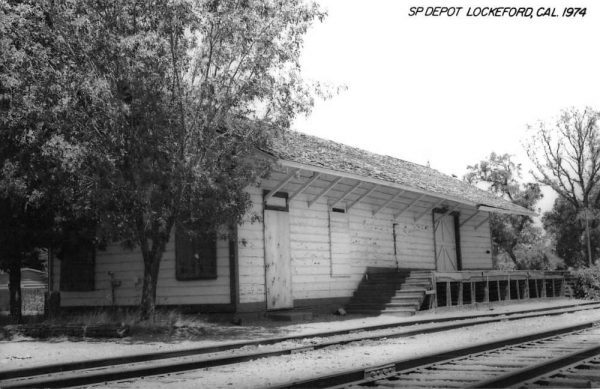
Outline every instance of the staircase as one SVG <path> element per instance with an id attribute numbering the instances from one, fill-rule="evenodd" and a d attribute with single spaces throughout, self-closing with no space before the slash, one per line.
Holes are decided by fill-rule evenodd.
<path id="1" fill-rule="evenodd" d="M 412 316 L 420 309 L 425 300 L 426 292 L 431 289 L 431 272 L 427 271 L 411 271 L 410 274 L 394 295 L 381 313 L 390 314 L 397 316 Z"/>
<path id="2" fill-rule="evenodd" d="M 397 316 L 411 316 L 419 310 L 425 299 L 426 293 L 431 287 L 430 271 L 413 271 L 401 269 L 397 271 L 377 272 L 367 272 L 358 287 L 346 308 L 347 313 L 375 315 L 390 314 Z"/>

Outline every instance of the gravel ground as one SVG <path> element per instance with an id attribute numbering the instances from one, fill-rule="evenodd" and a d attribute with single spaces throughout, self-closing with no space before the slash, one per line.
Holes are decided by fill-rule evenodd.
<path id="1" fill-rule="evenodd" d="M 291 324 L 256 321 L 243 326 L 210 325 L 203 334 L 188 340 L 154 340 L 146 338 L 139 339 L 134 337 L 111 340 L 73 340 L 65 338 L 56 338 L 43 341 L 23 338 L 0 342 L 0 370 L 38 366 L 47 364 L 143 353 L 184 349 L 221 344 L 228 344 L 273 337 L 297 335 L 315 335 L 324 331 L 351 329 L 369 325 L 396 323 L 406 323 L 436 317 L 463 316 L 488 313 L 492 309 L 497 313 L 573 304 L 576 300 L 560 299 L 506 305 L 467 307 L 461 311 L 447 312 L 435 314 L 431 313 L 422 314 L 409 318 L 402 318 L 391 316 L 345 318 L 341 320 L 336 316 L 319 317 L 314 320 L 325 319 L 327 321 L 316 321 Z"/>
<path id="2" fill-rule="evenodd" d="M 113 388 L 145 388 L 162 387 L 185 388 L 262 388 L 280 385 L 296 380 L 358 368 L 367 368 L 386 364 L 402 359 L 410 359 L 428 354 L 450 350 L 457 347 L 489 342 L 519 335 L 531 334 L 544 329 L 548 330 L 574 324 L 600 319 L 600 310 L 589 311 L 515 321 L 494 323 L 430 334 L 426 334 L 396 339 L 385 339 L 374 341 L 357 341 L 344 346 L 334 346 L 311 352 L 286 356 L 265 358 L 249 362 L 162 376 L 146 377 L 142 380 L 136 380 L 107 384 Z"/>

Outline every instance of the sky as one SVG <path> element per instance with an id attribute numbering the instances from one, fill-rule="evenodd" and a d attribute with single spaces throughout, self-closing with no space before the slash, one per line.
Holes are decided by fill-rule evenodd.
<path id="1" fill-rule="evenodd" d="M 563 108 L 590 106 L 600 110 L 600 58 L 598 40 L 600 36 L 600 2 L 590 0 L 566 1 L 498 1 L 342 0 L 318 0 L 329 16 L 308 32 L 301 61 L 305 78 L 344 86 L 348 89 L 327 101 L 317 101 L 311 116 L 297 119 L 293 126 L 296 130 L 375 152 L 430 166 L 447 174 L 465 175 L 467 166 L 479 162 L 492 152 L 513 154 L 516 162 L 522 163 L 526 180 L 531 179 L 527 172 L 533 168 L 523 148 L 527 126 L 542 120 L 552 122 Z M 561 15 L 565 7 L 586 7 L 585 17 L 467 17 L 467 8 L 486 7 L 532 7 L 535 14 L 540 7 L 555 8 L 555 13 Z M 463 6 L 457 17 L 409 16 L 410 7 Z M 540 205 L 543 212 L 551 207 L 554 196 L 548 187 Z"/>

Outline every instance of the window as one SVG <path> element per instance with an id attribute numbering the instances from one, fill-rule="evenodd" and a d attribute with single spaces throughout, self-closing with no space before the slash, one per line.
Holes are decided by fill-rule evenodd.
<path id="1" fill-rule="evenodd" d="M 289 212 L 289 208 L 288 193 L 286 192 L 276 192 L 266 201 L 264 201 L 264 210 L 273 210 L 280 211 Z M 263 198 L 270 192 L 266 190 L 263 190 Z"/>
<path id="2" fill-rule="evenodd" d="M 63 245 L 59 258 L 61 260 L 60 281 L 60 291 L 92 291 L 95 287 L 95 277 L 94 273 L 95 265 L 95 250 L 94 245 L 81 239 L 68 239 Z"/>
<path id="3" fill-rule="evenodd" d="M 176 280 L 217 279 L 216 234 L 213 233 L 198 237 L 191 237 L 185 233 L 176 231 L 175 253 L 176 259 Z"/>

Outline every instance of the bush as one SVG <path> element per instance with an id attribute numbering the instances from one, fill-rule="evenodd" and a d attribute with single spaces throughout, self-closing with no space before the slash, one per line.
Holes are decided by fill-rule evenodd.
<path id="1" fill-rule="evenodd" d="M 593 265 L 592 267 L 576 269 L 571 271 L 571 277 L 573 277 L 574 297 L 588 299 L 600 300 L 600 265 Z"/>

